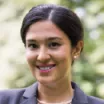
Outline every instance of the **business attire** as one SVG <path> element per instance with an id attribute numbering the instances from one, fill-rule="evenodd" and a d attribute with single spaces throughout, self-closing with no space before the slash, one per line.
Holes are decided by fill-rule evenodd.
<path id="1" fill-rule="evenodd" d="M 0 91 L 0 104 L 37 104 L 37 95 L 38 97 L 37 92 L 38 82 L 37 82 L 32 85 L 26 88 L 18 89 L 14 89 L 2 91 Z M 90 96 L 87 96 L 74 82 L 72 82 L 72 86 L 74 90 L 74 96 L 72 102 L 72 104 L 104 104 L 104 100 L 94 97 Z"/>

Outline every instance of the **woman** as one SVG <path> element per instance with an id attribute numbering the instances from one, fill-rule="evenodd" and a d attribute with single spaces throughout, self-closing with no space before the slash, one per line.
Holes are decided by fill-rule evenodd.
<path id="1" fill-rule="evenodd" d="M 28 12 L 23 21 L 23 23 L 21 29 L 21 36 L 22 40 L 25 45 L 26 49 L 26 57 L 31 71 L 33 75 L 37 80 L 37 82 L 31 86 L 30 87 L 21 89 L 4 91 L 0 92 L 0 104 L 104 104 L 104 101 L 100 99 L 93 97 L 85 95 L 83 91 L 81 91 L 79 87 L 73 82 L 70 81 L 72 81 L 71 76 L 72 66 L 75 59 L 79 57 L 83 48 L 83 28 L 79 19 L 76 14 L 67 8 L 60 6 L 56 5 L 52 5 L 46 4 L 48 5 L 41 5 L 34 7 Z"/>

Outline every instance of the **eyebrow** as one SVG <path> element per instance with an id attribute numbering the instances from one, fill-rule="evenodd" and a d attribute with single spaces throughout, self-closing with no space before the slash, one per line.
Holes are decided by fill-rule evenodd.
<path id="1" fill-rule="evenodd" d="M 45 40 L 62 40 L 62 38 L 58 37 L 50 37 Z M 36 42 L 36 40 L 34 39 L 28 39 L 25 41 L 32 42 Z"/>
<path id="2" fill-rule="evenodd" d="M 57 40 L 62 40 L 62 38 L 58 37 L 50 37 L 46 40 L 54 40 L 59 39 Z"/>

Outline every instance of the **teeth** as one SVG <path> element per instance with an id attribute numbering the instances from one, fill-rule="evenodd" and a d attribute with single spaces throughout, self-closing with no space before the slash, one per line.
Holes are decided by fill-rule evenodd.
<path id="1" fill-rule="evenodd" d="M 39 67 L 40 70 L 47 70 L 51 69 L 51 67 Z"/>

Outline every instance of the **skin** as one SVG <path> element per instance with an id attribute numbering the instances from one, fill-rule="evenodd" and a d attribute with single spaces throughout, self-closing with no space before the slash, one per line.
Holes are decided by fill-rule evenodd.
<path id="1" fill-rule="evenodd" d="M 36 23 L 31 25 L 28 30 L 26 36 L 26 55 L 27 61 L 29 65 L 31 71 L 33 75 L 37 80 L 39 82 L 38 91 L 39 94 L 38 99 L 42 100 L 46 102 L 59 102 L 69 100 L 73 95 L 73 90 L 71 86 L 71 74 L 72 60 L 74 60 L 74 57 L 76 54 L 77 58 L 80 54 L 81 49 L 83 45 L 83 43 L 82 41 L 78 42 L 78 45 L 72 49 L 71 42 L 65 33 L 61 30 L 53 23 L 50 21 L 40 21 Z M 41 73 L 39 69 L 35 66 L 40 65 L 45 65 L 49 64 L 55 64 L 56 66 L 50 72 L 46 73 Z"/>

